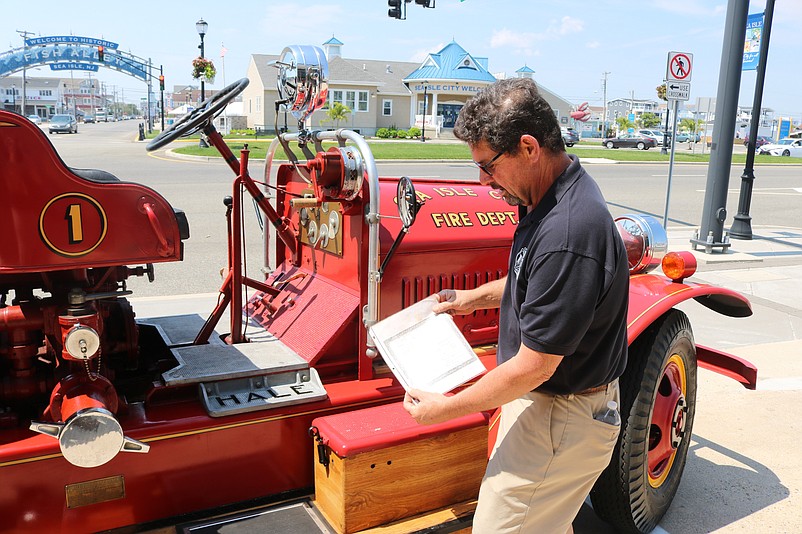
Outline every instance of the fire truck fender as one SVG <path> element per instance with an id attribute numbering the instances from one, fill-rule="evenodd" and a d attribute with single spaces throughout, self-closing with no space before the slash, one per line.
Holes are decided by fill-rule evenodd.
<path id="1" fill-rule="evenodd" d="M 662 276 L 647 274 L 633 276 L 630 281 L 630 294 L 628 314 L 628 342 L 629 346 L 651 325 L 675 306 L 684 301 L 693 299 L 706 307 L 723 315 L 739 318 L 751 316 L 752 310 L 749 301 L 742 295 L 734 291 L 721 287 L 691 282 L 674 282 Z M 757 369 L 753 364 L 736 356 L 697 344 L 696 348 L 698 364 L 703 367 L 736 380 L 749 389 L 756 389 Z"/>

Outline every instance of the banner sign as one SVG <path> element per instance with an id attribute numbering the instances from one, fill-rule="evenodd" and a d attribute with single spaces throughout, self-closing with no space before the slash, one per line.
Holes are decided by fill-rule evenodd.
<path id="1" fill-rule="evenodd" d="M 49 44 L 25 49 L 19 49 L 0 55 L 0 76 L 15 72 L 25 67 L 32 67 L 49 63 L 51 70 L 70 70 L 97 71 L 99 64 L 97 46 L 82 44 Z M 148 66 L 140 60 L 116 51 L 105 51 L 104 56 L 103 66 L 118 70 L 144 81 L 148 81 Z"/>
<path id="2" fill-rule="evenodd" d="M 743 71 L 750 70 L 756 70 L 758 66 L 760 46 L 763 27 L 764 13 L 749 14 L 747 21 L 742 68 Z"/>
<path id="3" fill-rule="evenodd" d="M 26 46 L 36 46 L 60 43 L 71 44 L 78 44 L 94 46 L 103 46 L 104 48 L 116 50 L 119 47 L 117 43 L 95 38 L 76 36 L 46 36 L 27 39 L 25 40 Z"/>

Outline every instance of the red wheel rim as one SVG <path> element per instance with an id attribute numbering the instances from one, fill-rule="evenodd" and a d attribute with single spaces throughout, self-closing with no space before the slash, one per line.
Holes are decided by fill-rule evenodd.
<path id="1" fill-rule="evenodd" d="M 677 449 L 683 439 L 686 421 L 687 405 L 685 400 L 687 384 L 686 379 L 687 375 L 685 365 L 680 355 L 674 353 L 669 359 L 663 369 L 654 401 L 648 441 L 648 472 L 649 484 L 654 488 L 660 487 L 668 476 L 676 456 Z"/>

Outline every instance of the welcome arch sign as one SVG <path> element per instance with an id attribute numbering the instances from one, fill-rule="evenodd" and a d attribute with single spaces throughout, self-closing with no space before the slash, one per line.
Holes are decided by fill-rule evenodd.
<path id="1" fill-rule="evenodd" d="M 71 36 L 51 36 L 30 38 L 26 39 L 24 47 L 10 50 L 0 54 L 0 77 L 9 75 L 27 68 L 48 65 L 52 71 L 76 70 L 97 72 L 101 66 L 123 73 L 146 82 L 150 79 L 150 61 L 120 50 L 117 43 L 103 39 L 69 35 Z"/>

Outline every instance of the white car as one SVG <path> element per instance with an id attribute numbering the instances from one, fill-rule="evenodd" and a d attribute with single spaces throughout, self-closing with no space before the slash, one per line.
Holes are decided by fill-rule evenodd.
<path id="1" fill-rule="evenodd" d="M 767 154 L 775 156 L 785 156 L 802 157 L 802 139 L 785 138 L 775 143 L 765 144 L 759 148 L 759 154 Z"/>

